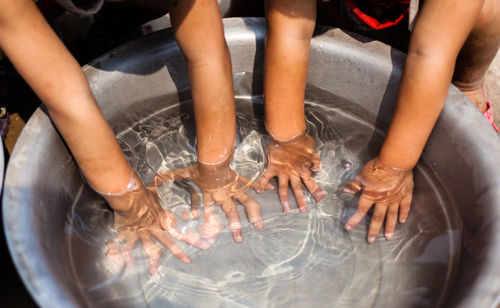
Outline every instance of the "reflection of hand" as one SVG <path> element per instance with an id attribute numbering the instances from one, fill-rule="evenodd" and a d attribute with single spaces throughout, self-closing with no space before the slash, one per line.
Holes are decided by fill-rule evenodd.
<path id="1" fill-rule="evenodd" d="M 227 217 L 229 225 L 229 228 L 232 233 L 234 241 L 239 242 L 243 241 L 240 219 L 236 204 L 233 199 L 237 200 L 244 206 L 250 222 L 258 229 L 263 228 L 263 221 L 260 214 L 260 205 L 243 190 L 249 185 L 249 180 L 239 175 L 229 168 L 230 158 L 221 163 L 216 165 L 203 164 L 199 162 L 195 165 L 188 167 L 165 172 L 159 171 L 154 180 L 156 187 L 167 181 L 177 180 L 182 181 L 188 179 L 192 180 L 202 191 L 202 195 L 204 212 L 204 221 L 200 229 L 200 234 L 211 242 L 215 241 L 222 226 L 217 220 L 211 209 L 212 203 L 221 206 Z M 197 218 L 196 202 L 196 197 L 192 191 L 192 201 L 193 215 Z"/>
<path id="2" fill-rule="evenodd" d="M 314 141 L 308 134 L 304 134 L 285 142 L 279 142 L 272 139 L 267 146 L 268 158 L 268 167 L 265 173 L 255 186 L 256 191 L 261 193 L 269 183 L 270 179 L 276 176 L 278 177 L 279 189 L 278 188 L 279 195 L 284 211 L 288 212 L 290 208 L 288 200 L 288 183 L 290 182 L 293 191 L 300 211 L 307 212 L 307 205 L 305 200 L 301 182 L 302 181 L 318 203 L 327 195 L 311 177 L 311 172 L 318 172 L 321 168 L 321 161 L 317 153 L 314 149 Z"/>
<path id="3" fill-rule="evenodd" d="M 120 242 L 125 242 L 124 250 L 121 254 L 125 255 L 126 260 L 132 260 L 130 252 L 136 244 L 137 238 L 141 240 L 143 248 L 146 254 L 150 258 L 149 269 L 149 273 L 154 274 L 157 270 L 159 258 L 161 254 L 161 249 L 152 241 L 153 236 L 169 249 L 169 251 L 185 263 L 191 263 L 189 258 L 167 235 L 164 230 L 174 239 L 181 240 L 198 248 L 207 250 L 210 246 L 208 242 L 201 240 L 198 236 L 191 232 L 180 233 L 175 227 L 175 217 L 170 211 L 162 209 L 159 203 L 157 194 L 151 190 L 143 186 L 138 176 L 134 173 L 132 177 L 131 183 L 135 183 L 132 188 L 121 194 L 111 195 L 106 193 L 104 196 L 110 205 L 114 208 L 115 226 L 118 232 L 118 238 Z M 110 256 L 117 253 L 119 250 L 114 243 L 108 244 Z"/>
<path id="4" fill-rule="evenodd" d="M 375 239 L 385 219 L 385 236 L 388 240 L 392 239 L 399 213 L 399 222 L 404 223 L 407 219 L 411 204 L 413 187 L 413 175 L 411 170 L 405 170 L 389 167 L 381 164 L 378 160 L 378 158 L 374 158 L 365 165 L 355 179 L 347 184 L 343 191 L 354 194 L 362 190 L 358 205 L 357 211 L 348 221 L 345 226 L 346 230 L 350 230 L 359 223 L 374 203 L 375 207 L 368 231 L 368 242 L 372 243 Z"/>

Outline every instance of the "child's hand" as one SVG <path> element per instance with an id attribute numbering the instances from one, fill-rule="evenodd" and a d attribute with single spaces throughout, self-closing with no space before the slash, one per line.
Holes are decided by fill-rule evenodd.
<path id="1" fill-rule="evenodd" d="M 161 248 L 154 243 L 152 237 L 154 237 L 169 249 L 169 251 L 177 257 L 183 262 L 189 264 L 191 261 L 187 255 L 177 246 L 173 240 L 168 237 L 164 230 L 174 239 L 181 240 L 200 249 L 207 249 L 211 246 L 208 242 L 201 239 L 195 234 L 189 231 L 184 233 L 179 232 L 175 227 L 175 217 L 170 211 L 162 209 L 159 203 L 157 194 L 150 189 L 143 186 L 136 174 L 132 175 L 138 179 L 136 187 L 132 190 L 118 195 L 106 195 L 105 197 L 112 207 L 123 209 L 114 211 L 115 221 L 115 227 L 118 232 L 118 241 L 125 244 L 121 253 L 127 261 L 132 262 L 133 260 L 129 252 L 134 248 L 137 238 L 141 240 L 144 251 L 150 259 L 149 268 L 149 273 L 154 274 L 157 270 L 159 258 L 161 254 Z M 108 244 L 110 255 L 119 251 L 114 243 Z"/>
<path id="2" fill-rule="evenodd" d="M 327 195 L 312 178 L 310 173 L 319 171 L 321 168 L 321 161 L 318 155 L 314 149 L 314 141 L 308 134 L 304 134 L 285 142 L 279 142 L 272 139 L 267 146 L 268 158 L 268 168 L 263 176 L 254 187 L 258 193 L 263 192 L 269 184 L 270 179 L 277 176 L 279 185 L 278 192 L 285 213 L 290 210 L 288 199 L 288 183 L 290 183 L 300 211 L 307 212 L 307 207 L 301 183 L 302 181 L 318 203 Z"/>
<path id="3" fill-rule="evenodd" d="M 241 229 L 241 224 L 237 206 L 233 199 L 238 200 L 245 208 L 249 220 L 257 230 L 263 228 L 263 222 L 260 212 L 260 205 L 244 191 L 249 186 L 249 180 L 239 175 L 229 168 L 229 164 L 232 159 L 229 158 L 221 164 L 213 165 L 200 163 L 186 168 L 177 169 L 173 171 L 160 172 L 155 176 L 154 183 L 157 187 L 164 182 L 175 180 L 180 181 L 191 179 L 202 191 L 204 218 L 204 222 L 199 231 L 202 236 L 213 243 L 218 236 L 222 226 L 220 222 L 216 219 L 211 209 L 212 203 L 221 206 L 227 217 L 230 230 L 235 242 L 241 242 L 243 239 Z M 192 199 L 193 217 L 197 217 L 196 195 L 192 192 Z"/>
<path id="4" fill-rule="evenodd" d="M 392 239 L 399 213 L 399 222 L 404 223 L 407 219 L 411 204 L 413 188 L 413 174 L 411 170 L 405 170 L 389 167 L 381 164 L 378 160 L 378 158 L 374 158 L 365 165 L 355 179 L 347 184 L 343 191 L 353 194 L 363 190 L 359 199 L 357 212 L 349 219 L 345 226 L 345 230 L 350 230 L 361 221 L 374 203 L 375 207 L 368 231 L 368 242 L 371 243 L 375 240 L 385 219 L 385 236 L 388 240 Z"/>

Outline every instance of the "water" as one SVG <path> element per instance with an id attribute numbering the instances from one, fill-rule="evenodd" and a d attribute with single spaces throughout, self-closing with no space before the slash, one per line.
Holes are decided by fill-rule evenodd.
<path id="1" fill-rule="evenodd" d="M 456 215 L 432 170 L 420 164 L 415 173 L 416 186 L 412 208 L 407 224 L 398 225 L 393 240 L 387 242 L 381 234 L 371 246 L 366 243 L 367 220 L 349 232 L 344 231 L 343 225 L 356 209 L 357 198 L 345 193 L 341 189 L 378 150 L 383 137 L 373 126 L 343 109 L 327 108 L 310 101 L 306 106 L 308 133 L 314 138 L 322 160 L 323 169 L 314 176 L 315 180 L 329 195 L 318 204 L 308 193 L 306 198 L 310 211 L 304 215 L 298 212 L 293 195 L 289 192 L 292 211 L 284 215 L 276 190 L 260 194 L 249 192 L 261 205 L 264 228 L 256 231 L 248 222 L 243 207 L 239 205 L 243 228 L 244 243 L 234 243 L 229 230 L 224 230 L 211 250 L 201 251 L 178 242 L 192 260 L 192 265 L 183 264 L 164 249 L 158 272 L 155 276 L 148 275 L 147 261 L 139 244 L 133 252 L 136 261 L 133 267 L 126 267 L 107 259 L 105 241 L 113 239 L 112 214 L 102 201 L 86 188 L 82 190 L 79 204 L 75 205 L 68 228 L 68 252 L 75 285 L 83 294 L 89 306 L 106 307 L 383 307 L 436 307 L 443 297 L 459 254 L 459 226 L 455 219 Z M 138 122 L 118 135 L 119 142 L 132 167 L 140 173 L 146 184 L 159 169 L 170 169 L 188 166 L 196 162 L 194 120 L 188 103 L 168 107 Z M 268 140 L 262 123 L 263 107 L 258 97 L 237 99 L 238 143 L 231 167 L 244 176 L 255 178 L 263 171 L 265 160 L 264 150 Z M 184 220 L 180 214 L 189 209 L 190 197 L 184 185 L 166 183 L 159 188 L 162 205 L 178 216 L 179 228 L 197 229 L 201 220 Z M 224 214 L 218 206 L 213 208 L 222 224 L 227 225 Z"/>

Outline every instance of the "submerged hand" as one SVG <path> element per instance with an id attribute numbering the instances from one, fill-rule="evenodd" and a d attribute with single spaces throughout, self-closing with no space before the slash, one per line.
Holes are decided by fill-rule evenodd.
<path id="1" fill-rule="evenodd" d="M 345 226 L 345 230 L 350 230 L 360 222 L 374 203 L 375 207 L 368 231 L 368 242 L 372 243 L 378 234 L 385 219 L 385 236 L 388 240 L 392 239 L 399 213 L 399 222 L 404 223 L 408 216 L 410 209 L 412 199 L 413 185 L 414 187 L 412 170 L 405 170 L 389 167 L 382 164 L 378 161 L 377 157 L 365 164 L 365 165 L 355 179 L 347 184 L 343 191 L 353 194 L 363 190 L 359 199 L 357 212 L 351 216 Z"/>
<path id="2" fill-rule="evenodd" d="M 278 177 L 279 188 L 278 190 L 281 203 L 285 212 L 290 210 L 288 199 L 288 187 L 289 181 L 301 212 L 307 212 L 307 207 L 301 183 L 302 181 L 318 203 L 327 195 L 311 177 L 312 172 L 318 172 L 321 168 L 321 161 L 317 153 L 314 149 L 314 141 L 308 134 L 304 134 L 285 142 L 279 142 L 272 139 L 267 146 L 268 158 L 268 167 L 265 173 L 255 186 L 255 190 L 261 194 L 271 179 L 276 176 Z"/>
<path id="3" fill-rule="evenodd" d="M 204 221 L 200 229 L 200 233 L 204 238 L 208 238 L 212 243 L 216 240 L 223 225 L 215 218 L 211 208 L 212 203 L 221 206 L 227 217 L 230 230 L 235 242 L 241 242 L 243 239 L 241 231 L 241 224 L 237 206 L 233 199 L 238 200 L 245 208 L 249 220 L 257 230 L 263 228 L 263 222 L 260 212 L 260 205 L 244 191 L 249 184 L 249 180 L 240 176 L 228 167 L 231 160 L 229 157 L 226 161 L 216 165 L 212 165 L 200 163 L 186 168 L 177 169 L 172 171 L 159 171 L 154 180 L 156 186 L 160 186 L 163 182 L 175 180 L 182 181 L 188 179 L 192 180 L 202 191 L 202 195 L 204 214 Z M 197 217 L 196 195 L 192 194 L 192 201 L 193 215 Z"/>
<path id="4" fill-rule="evenodd" d="M 153 242 L 152 236 L 169 249 L 169 251 L 183 262 L 188 264 L 191 262 L 189 258 L 164 231 L 166 231 L 174 239 L 181 240 L 198 248 L 207 250 L 210 246 L 206 241 L 202 240 L 195 234 L 189 231 L 184 233 L 179 232 L 175 226 L 175 216 L 169 211 L 162 208 L 158 202 L 158 195 L 150 189 L 143 186 L 141 181 L 135 173 L 132 175 L 135 185 L 134 187 L 121 194 L 115 195 L 104 195 L 109 204 L 115 209 L 114 213 L 115 219 L 115 227 L 118 232 L 118 239 L 120 243 L 125 242 L 122 254 L 124 254 L 126 259 L 131 260 L 130 252 L 139 238 L 141 240 L 144 251 L 150 260 L 149 267 L 149 273 L 154 274 L 157 269 L 159 259 L 161 255 L 161 248 Z M 120 250 L 112 243 L 108 245 L 110 251 L 110 255 L 115 254 Z"/>

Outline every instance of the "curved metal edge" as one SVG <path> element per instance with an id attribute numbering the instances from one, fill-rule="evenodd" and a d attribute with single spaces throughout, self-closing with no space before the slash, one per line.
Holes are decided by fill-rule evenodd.
<path id="1" fill-rule="evenodd" d="M 500 293 L 500 244 L 500 205 L 498 201 L 500 197 L 500 139 L 475 106 L 456 88 L 452 86 L 443 110 L 424 150 L 423 156 L 440 175 L 441 180 L 445 183 L 453 183 L 452 195 L 455 200 L 462 218 L 464 227 L 462 249 L 459 266 L 454 284 L 448 293 L 454 296 L 448 297 L 444 307 L 491 307 Z M 438 157 L 449 157 L 451 153 L 442 145 L 451 143 L 456 145 L 459 150 L 457 156 L 451 157 L 448 161 Z M 451 160 L 457 165 L 469 166 L 458 170 L 450 166 Z M 469 157 L 481 157 L 481 161 L 471 161 Z"/>
<path id="2" fill-rule="evenodd" d="M 32 258 L 33 252 L 42 252 L 40 245 L 31 234 L 35 234 L 31 219 L 32 213 L 31 208 L 32 204 L 26 198 L 29 187 L 31 170 L 25 170 L 26 162 L 30 161 L 34 149 L 27 147 L 36 144 L 41 135 L 58 137 L 48 117 L 39 107 L 26 124 L 16 143 L 7 167 L 6 178 L 2 203 L 4 230 L 10 254 L 18 272 L 27 289 L 37 304 L 43 307 L 65 308 L 78 306 L 72 299 L 67 296 L 56 283 L 48 266 L 44 262 L 45 258 L 40 254 L 40 258 Z M 23 224 L 15 224 L 11 217 L 24 219 Z"/>

